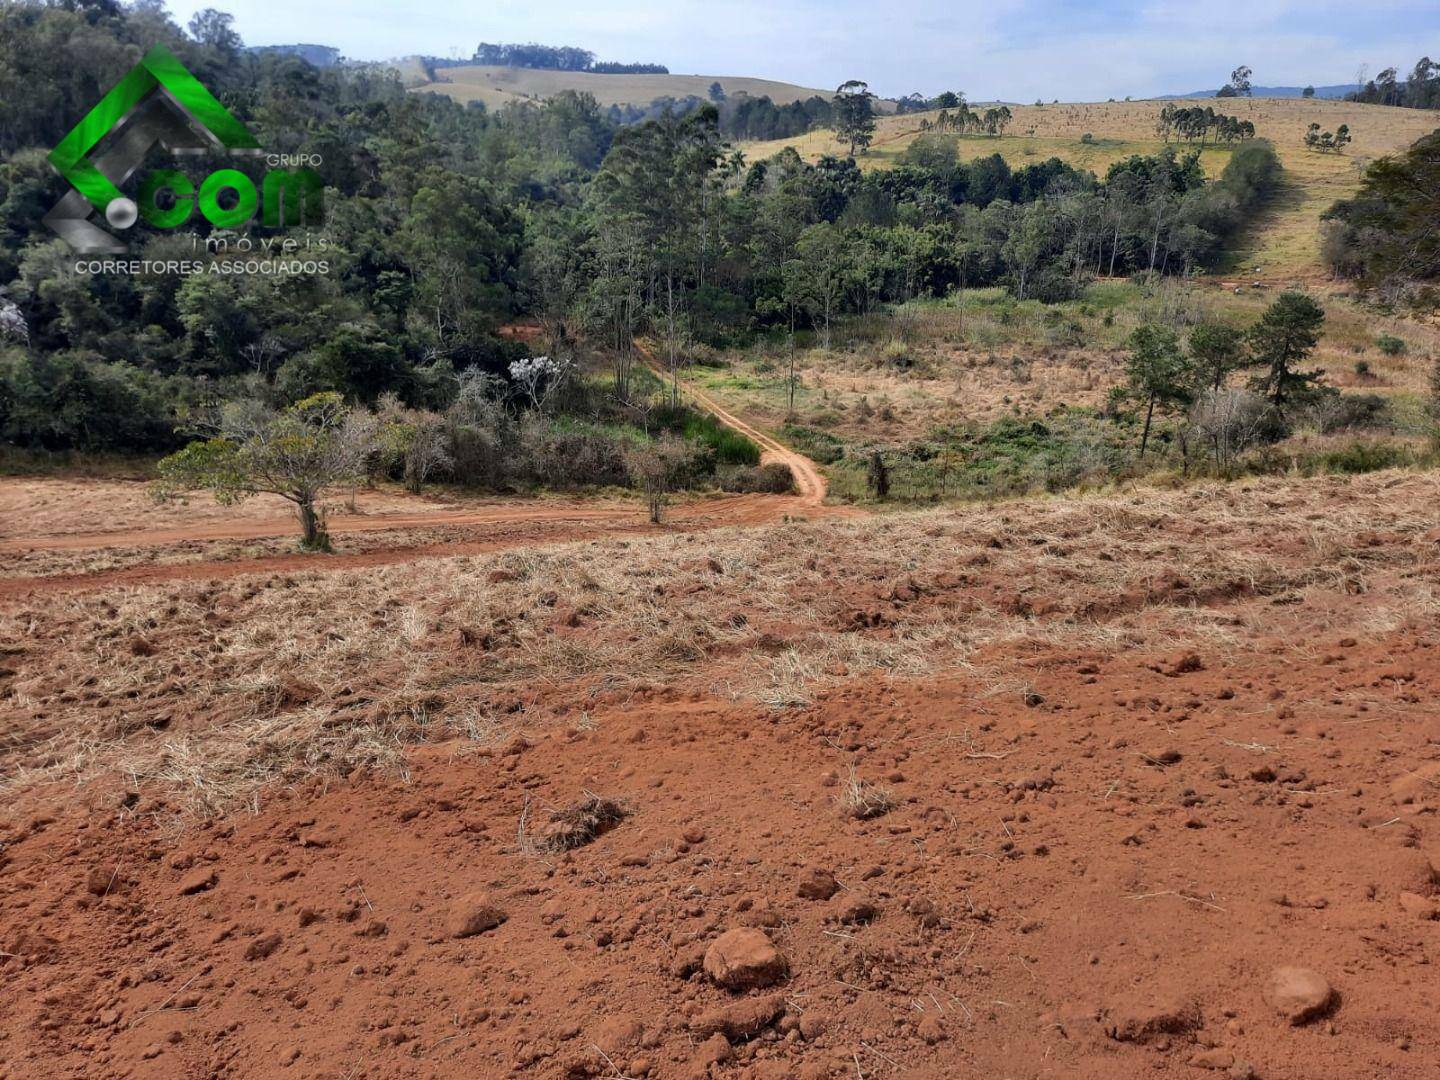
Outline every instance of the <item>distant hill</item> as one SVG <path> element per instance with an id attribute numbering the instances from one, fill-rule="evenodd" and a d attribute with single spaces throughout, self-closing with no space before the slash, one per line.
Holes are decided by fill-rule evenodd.
<path id="1" fill-rule="evenodd" d="M 516 100 L 542 100 L 568 89 L 593 94 L 602 107 L 631 105 L 641 109 L 662 96 L 681 100 L 691 95 L 707 101 L 712 84 L 719 83 L 728 98 L 744 93 L 754 97 L 767 96 L 778 106 L 815 97 L 834 97 L 834 89 L 811 88 L 765 79 L 719 75 L 645 74 L 639 75 L 473 65 L 434 68 L 434 81 L 419 83 L 407 79 L 412 89 L 442 93 L 463 102 L 478 100 L 493 110 Z M 894 113 L 894 101 L 879 101 L 876 111 Z M 396 67 L 413 74 L 414 65 Z"/>
<path id="2" fill-rule="evenodd" d="M 302 44 L 282 44 L 250 47 L 248 51 L 259 54 L 275 53 L 300 57 L 316 67 L 325 68 L 338 65 L 341 60 L 340 49 L 322 45 L 300 43 Z"/>
<path id="3" fill-rule="evenodd" d="M 1251 95 L 1256 98 L 1302 98 L 1305 86 L 1254 86 Z M 1316 99 L 1343 100 L 1346 94 L 1354 92 L 1356 88 L 1354 83 L 1314 87 Z M 1212 98 L 1216 96 L 1216 89 L 1212 89 L 1181 94 L 1161 95 L 1160 100 L 1203 98 Z"/>

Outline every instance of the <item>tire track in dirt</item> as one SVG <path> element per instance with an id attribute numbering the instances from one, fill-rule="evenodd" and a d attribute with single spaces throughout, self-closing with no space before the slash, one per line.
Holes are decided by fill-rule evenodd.
<path id="1" fill-rule="evenodd" d="M 828 485 L 817 463 L 742 420 L 729 411 L 707 392 L 691 384 L 675 379 L 682 392 L 687 395 L 724 425 L 746 436 L 758 444 L 762 450 L 762 462 L 781 462 L 791 468 L 800 502 L 809 507 L 819 507 L 823 504 Z M 664 371 L 650 351 L 637 343 L 637 349 L 652 373 L 664 383 L 672 380 L 672 376 Z"/>
<path id="2" fill-rule="evenodd" d="M 667 532 L 697 532 L 715 528 L 767 524 L 795 511 L 794 496 L 744 495 L 692 502 L 678 508 L 665 525 L 651 525 L 640 508 L 542 510 L 499 507 L 476 514 L 439 513 L 387 516 L 383 519 L 332 518 L 330 533 L 341 536 L 417 527 L 489 526 L 514 530 L 468 540 L 454 540 L 330 554 L 294 552 L 250 558 L 214 559 L 185 563 L 143 564 L 90 572 L 0 578 L 0 600 L 38 595 L 147 585 L 170 581 L 223 579 L 252 574 L 343 571 L 435 558 L 485 554 L 527 546 L 556 544 Z M 56 549 L 71 550 L 111 546 L 160 547 L 191 541 L 259 539 L 290 535 L 296 528 L 288 518 L 199 527 L 5 542 L 19 550 L 32 543 L 35 550 L 54 540 Z"/>
<path id="3" fill-rule="evenodd" d="M 427 558 L 481 554 L 537 543 L 560 543 L 652 531 L 634 507 L 541 506 L 499 505 L 478 510 L 331 516 L 326 524 L 332 537 L 431 527 L 520 527 L 521 533 L 327 555 L 288 553 L 257 557 L 129 566 L 100 571 L 0 578 L 0 598 L 144 585 L 176 580 L 217 579 L 246 575 L 359 569 Z M 795 480 L 796 495 L 744 495 L 692 502 L 674 512 L 665 529 L 682 531 L 761 524 L 779 520 L 798 509 L 828 516 L 855 516 L 859 510 L 824 506 L 827 482 L 815 462 L 734 415 L 707 392 L 682 381 L 679 388 L 717 421 L 755 441 L 762 448 L 762 461 L 787 464 Z M 289 516 L 158 529 L 72 535 L 19 537 L 0 540 L 0 552 L 83 551 L 116 548 L 164 547 L 188 543 L 274 539 L 294 534 L 296 523 Z M 636 345 L 645 364 L 663 382 L 669 378 L 648 348 Z"/>

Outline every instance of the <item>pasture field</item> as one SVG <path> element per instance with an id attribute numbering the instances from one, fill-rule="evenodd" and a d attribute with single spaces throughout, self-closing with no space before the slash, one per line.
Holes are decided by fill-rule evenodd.
<path id="1" fill-rule="evenodd" d="M 831 97 L 834 92 L 759 78 L 708 75 L 658 74 L 620 75 L 476 65 L 438 68 L 436 81 L 414 86 L 413 89 L 440 92 L 463 102 L 477 100 L 494 110 L 516 100 L 540 100 L 568 89 L 593 95 L 601 106 L 632 105 L 643 108 L 659 97 L 685 98 L 692 95 L 708 101 L 709 87 L 718 80 L 729 97 L 744 93 L 756 97 L 767 96 L 779 106 L 816 96 Z"/>
<path id="2" fill-rule="evenodd" d="M 1376 158 L 1400 151 L 1440 125 L 1434 112 L 1328 100 L 1231 98 L 1176 102 L 1182 106 L 1211 105 L 1219 112 L 1254 122 L 1258 136 L 1273 142 L 1285 171 L 1283 189 L 1259 221 L 1247 229 L 1232 255 L 1233 270 L 1274 280 L 1319 277 L 1320 218 L 1330 204 L 1355 192 L 1364 167 Z M 1053 157 L 1102 175 L 1111 164 L 1133 154 L 1152 154 L 1164 145 L 1154 126 L 1165 101 L 1141 101 L 1011 106 L 1014 118 L 1003 136 L 965 135 L 958 142 L 962 161 L 998 153 L 1016 168 Z M 934 120 L 937 113 L 917 113 L 880 119 L 870 153 L 859 159 L 863 168 L 891 167 L 919 133 L 922 120 Z M 817 131 L 795 139 L 744 145 L 747 159 L 765 158 L 790 145 L 809 161 L 826 154 L 844 155 L 847 151 L 829 131 Z M 1321 154 L 1306 149 L 1302 141 L 1312 121 L 1331 131 L 1348 123 L 1354 140 L 1341 154 Z M 1217 176 L 1229 159 L 1229 149 L 1223 145 L 1204 148 L 1200 158 L 1208 173 Z"/>

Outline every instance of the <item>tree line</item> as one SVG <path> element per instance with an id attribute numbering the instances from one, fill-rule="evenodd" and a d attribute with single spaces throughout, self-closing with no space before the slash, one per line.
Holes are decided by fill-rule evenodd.
<path id="1" fill-rule="evenodd" d="M 986 108 L 983 112 L 973 109 L 962 98 L 953 110 L 942 108 L 933 121 L 921 120 L 921 130 L 943 133 L 1001 135 L 1014 117 L 1008 106 Z"/>
<path id="2" fill-rule="evenodd" d="M 1263 141 L 1238 148 L 1220 178 L 1208 183 L 1193 152 L 1130 157 L 1098 177 L 1053 159 L 1013 170 L 998 154 L 961 164 L 953 135 L 921 135 L 894 169 L 863 172 L 848 155 L 804 162 L 793 150 L 748 162 L 727 141 L 720 102 L 619 127 L 589 95 L 570 92 L 489 112 L 433 93 L 407 93 L 388 68 L 316 69 L 297 56 L 248 54 L 223 13 L 202 12 L 185 32 L 151 6 L 87 10 L 30 2 L 0 7 L 0 249 L 0 440 L 30 447 L 165 451 L 184 441 L 176 426 L 224 401 L 249 400 L 277 410 L 326 392 L 371 410 L 389 395 L 408 408 L 445 413 L 467 380 L 482 376 L 495 399 L 550 426 L 613 420 L 649 436 L 659 432 L 636 344 L 649 334 L 672 373 L 693 350 L 796 329 L 827 336 L 838 317 L 961 287 L 1002 284 L 1024 300 L 1072 297 L 1095 274 L 1182 273 L 1208 262 L 1273 185 L 1279 166 Z M 324 154 L 330 275 L 299 278 L 217 274 L 77 277 L 71 252 L 40 221 L 64 189 L 44 153 L 157 40 L 167 44 L 270 149 Z M 538 320 L 544 335 L 534 351 L 569 361 L 594 351 L 610 368 L 606 393 L 555 397 L 543 411 L 516 394 L 512 365 L 533 350 L 500 328 L 520 317 Z M 137 259 L 192 258 L 191 241 L 139 223 L 129 234 Z M 848 106 L 869 105 L 866 88 L 851 85 Z M 64 62 L 80 54 L 98 56 L 89 66 Z"/>
<path id="3" fill-rule="evenodd" d="M 1347 101 L 1422 109 L 1440 109 L 1440 65 L 1425 56 L 1416 63 L 1407 76 L 1402 79 L 1395 67 L 1387 68 L 1353 92 L 1345 96 Z"/>
<path id="4" fill-rule="evenodd" d="M 1249 140 L 1255 138 L 1256 130 L 1254 124 L 1250 121 L 1218 113 L 1210 106 L 1185 107 L 1167 103 L 1160 112 L 1155 129 L 1167 144 L 1172 137 L 1190 142 L 1198 139 L 1203 148 L 1208 137 L 1219 143 Z"/>
<path id="5" fill-rule="evenodd" d="M 546 46 L 533 43 L 517 44 L 495 44 L 482 42 L 474 51 L 470 63 L 477 65 L 514 67 L 534 69 L 609 74 L 668 74 L 670 69 L 662 64 L 598 62 L 593 51 L 571 46 Z"/>
<path id="6" fill-rule="evenodd" d="M 1336 203 L 1324 216 L 1323 254 L 1336 275 L 1355 279 L 1376 290 L 1388 302 L 1404 301 L 1424 310 L 1440 309 L 1440 239 L 1435 226 L 1440 220 L 1440 130 L 1419 140 L 1403 154 L 1377 160 L 1368 166 L 1356 196 Z"/>

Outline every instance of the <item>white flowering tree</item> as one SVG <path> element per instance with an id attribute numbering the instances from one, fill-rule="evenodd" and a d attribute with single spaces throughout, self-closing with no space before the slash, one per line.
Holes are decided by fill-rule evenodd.
<path id="1" fill-rule="evenodd" d="M 529 402 L 532 408 L 541 409 L 555 393 L 565 384 L 572 370 L 572 362 L 568 359 L 546 356 L 521 358 L 511 363 L 508 370 L 513 385 Z"/>
<path id="2" fill-rule="evenodd" d="M 25 318 L 17 306 L 6 297 L 0 294 L 0 339 L 12 338 L 28 343 L 29 339 L 29 330 Z"/>

